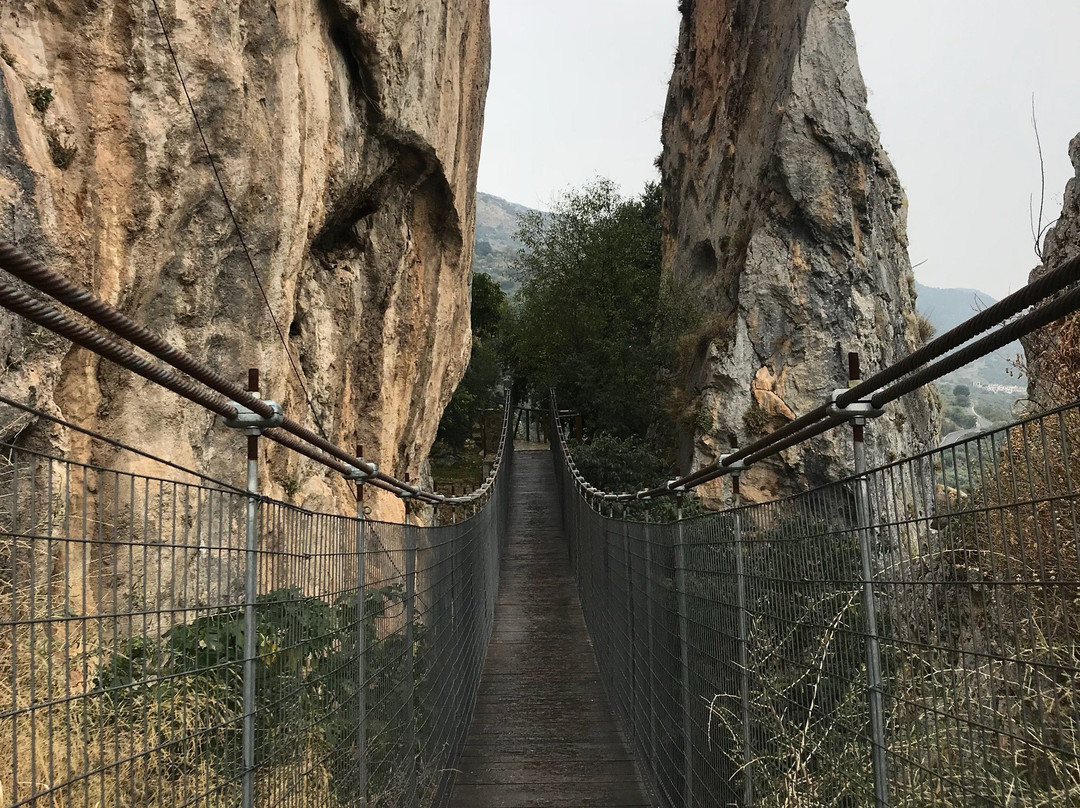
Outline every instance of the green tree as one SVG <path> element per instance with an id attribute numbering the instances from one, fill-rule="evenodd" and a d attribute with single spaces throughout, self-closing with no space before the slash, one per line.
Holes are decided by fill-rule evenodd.
<path id="1" fill-rule="evenodd" d="M 514 364 L 520 381 L 537 402 L 546 401 L 548 388 L 556 388 L 562 405 L 582 412 L 591 431 L 603 431 L 622 438 L 665 432 L 665 451 L 673 445 L 673 425 L 665 412 L 673 355 L 668 334 L 667 299 L 661 274 L 661 199 L 658 185 L 649 185 L 640 197 L 624 199 L 611 181 L 602 180 L 563 197 L 550 215 L 528 214 L 522 218 L 517 237 L 524 246 L 514 264 L 522 285 L 516 299 L 513 351 Z"/>
<path id="2" fill-rule="evenodd" d="M 954 397 L 959 399 L 962 398 L 967 398 L 970 396 L 971 392 L 969 387 L 963 384 L 959 384 L 954 387 L 953 392 Z"/>
<path id="3" fill-rule="evenodd" d="M 486 342 L 497 342 L 502 339 L 508 312 L 508 299 L 497 282 L 485 273 L 476 273 L 473 277 L 471 289 L 471 327 L 473 336 Z M 495 346 L 502 350 L 500 344 Z"/>
<path id="4" fill-rule="evenodd" d="M 437 439 L 457 449 L 462 449 L 484 409 L 501 406 L 506 347 L 505 332 L 508 320 L 508 301 L 506 295 L 492 278 L 482 272 L 473 275 L 471 291 L 472 302 L 471 311 L 472 349 L 469 365 L 440 422 Z"/>

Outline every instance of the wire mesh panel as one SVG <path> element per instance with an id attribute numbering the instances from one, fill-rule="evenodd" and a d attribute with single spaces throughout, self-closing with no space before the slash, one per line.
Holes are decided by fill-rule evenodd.
<path id="1" fill-rule="evenodd" d="M 451 773 L 465 739 L 492 624 L 500 551 L 505 535 L 512 442 L 507 438 L 498 478 L 472 513 L 441 514 L 436 527 L 388 524 L 306 510 L 257 499 L 255 553 L 245 548 L 249 495 L 240 490 L 167 480 L 75 463 L 8 445 L 0 448 L 0 667 L 0 799 L 0 806 L 126 806 L 437 806 L 445 803 Z"/>
<path id="2" fill-rule="evenodd" d="M 890 777 L 898 805 L 1080 806 L 1080 699 L 1080 568 L 1075 477 L 1080 459 L 1080 411 L 1073 406 L 876 471 L 868 478 L 879 561 L 876 588 L 881 604 L 884 691 L 888 707 Z"/>
<path id="3" fill-rule="evenodd" d="M 243 519 L 246 496 L 234 492 L 107 470 L 7 448 L 0 473 L 0 576 L 5 617 L 1 640 L 0 753 L 8 763 L 0 780 L 0 799 L 6 805 L 233 805 L 237 799 L 241 766 L 239 692 L 230 685 L 240 679 L 242 659 L 236 653 L 231 617 L 243 601 Z"/>
<path id="4" fill-rule="evenodd" d="M 786 499 L 662 525 L 623 520 L 595 493 L 580 493 L 561 442 L 553 439 L 564 521 L 603 680 L 657 800 L 664 806 L 1002 806 L 1006 808 L 1080 805 L 1080 643 L 1080 539 L 1074 479 L 1080 458 L 1080 408 L 1070 407 Z"/>
<path id="5" fill-rule="evenodd" d="M 747 738 L 747 748 L 742 755 L 742 790 L 761 805 L 875 805 L 870 763 L 870 734 L 865 665 L 865 617 L 854 496 L 849 487 L 837 485 L 811 494 L 736 512 L 743 556 L 747 633 L 748 676 L 735 692 L 740 698 L 713 712 L 737 749 L 736 739 Z"/>

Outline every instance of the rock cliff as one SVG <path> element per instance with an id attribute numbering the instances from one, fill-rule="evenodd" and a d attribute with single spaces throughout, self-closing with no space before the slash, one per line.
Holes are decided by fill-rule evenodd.
<path id="1" fill-rule="evenodd" d="M 1063 321 L 1036 332 L 1022 341 L 1025 349 L 1029 399 L 1034 407 L 1039 410 L 1074 402 L 1080 394 L 1080 314 L 1074 314 Z M 1080 134 L 1070 143 L 1070 155 L 1077 175 L 1067 183 L 1061 216 L 1047 234 L 1043 244 L 1043 264 L 1031 272 L 1030 281 L 1035 281 L 1048 271 L 1059 266 L 1080 253 Z"/>
<path id="2" fill-rule="evenodd" d="M 687 342 L 684 465 L 697 468 L 727 448 L 730 434 L 744 444 L 823 402 L 831 390 L 846 384 L 846 353 L 859 350 L 864 370 L 871 373 L 922 344 L 924 328 L 916 315 L 914 281 L 907 252 L 906 199 L 869 114 L 850 23 L 843 0 L 684 0 L 680 41 L 664 120 L 662 168 L 666 224 L 665 267 L 677 290 L 702 304 L 702 323 Z M 754 470 L 744 478 L 743 491 L 754 499 L 785 493 L 797 485 L 817 485 L 849 469 L 850 430 L 837 430 Z M 935 433 L 937 404 L 931 393 L 908 397 L 868 430 L 872 458 L 880 461 L 925 446 Z"/>
<path id="3" fill-rule="evenodd" d="M 490 50 L 487 0 L 278 0 L 254 4 L 209 0 L 162 0 L 161 9 L 194 104 L 267 296 L 312 400 L 309 409 L 219 193 L 152 4 L 127 0 L 9 1 L 0 10 L 0 233 L 191 353 L 241 381 L 250 365 L 262 369 L 264 395 L 279 400 L 298 421 L 318 424 L 340 445 L 363 444 L 367 456 L 394 473 L 421 472 L 443 408 L 465 368 L 470 343 L 468 301 L 477 172 Z M 201 470 L 239 481 L 243 472 L 243 441 L 195 406 L 4 314 L 0 316 L 0 391 L 61 416 Z M 350 495 L 345 483 L 273 447 L 263 483 L 267 492 L 315 507 L 343 506 Z M 81 459 L 127 463 L 76 436 L 39 427 L 35 440 L 52 442 Z M 376 513 L 400 518 L 397 501 L 380 500 Z M 5 416 L 9 434 L 27 423 Z"/>

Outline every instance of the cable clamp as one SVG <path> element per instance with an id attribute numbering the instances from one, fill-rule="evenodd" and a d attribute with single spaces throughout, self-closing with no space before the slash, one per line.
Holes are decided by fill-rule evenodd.
<path id="1" fill-rule="evenodd" d="M 749 468 L 743 459 L 727 463 L 727 458 L 734 456 L 735 452 L 730 453 L 721 455 L 718 462 L 718 468 L 722 469 L 733 475 L 739 476 Z"/>
<path id="2" fill-rule="evenodd" d="M 352 482 L 362 482 L 376 477 L 378 473 L 378 466 L 374 463 L 370 463 L 371 469 L 369 472 L 351 465 L 350 470 L 343 474 L 345 480 Z"/>
<path id="3" fill-rule="evenodd" d="M 885 414 L 885 409 L 873 405 L 871 399 L 862 399 L 851 403 L 843 407 L 839 406 L 837 402 L 839 397 L 847 393 L 848 389 L 839 389 L 833 391 L 827 402 L 827 414 L 830 418 L 840 421 L 854 420 L 858 423 L 863 423 L 868 419 L 878 418 Z"/>
<path id="4" fill-rule="evenodd" d="M 261 401 L 273 409 L 273 415 L 265 417 L 237 402 L 230 402 L 237 412 L 237 416 L 232 419 L 226 419 L 224 422 L 227 427 L 244 430 L 246 435 L 255 436 L 260 435 L 263 430 L 280 426 L 284 418 L 283 408 L 278 403 L 270 400 Z"/>

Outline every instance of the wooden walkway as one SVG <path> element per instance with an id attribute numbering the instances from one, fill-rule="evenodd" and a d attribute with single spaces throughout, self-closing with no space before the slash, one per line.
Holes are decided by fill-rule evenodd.
<path id="1" fill-rule="evenodd" d="M 622 808 L 650 806 L 633 761 L 603 691 L 592 647 L 588 638 L 561 530 L 552 462 L 547 451 L 526 451 L 515 454 L 510 519 L 510 540 L 503 560 L 501 586 L 496 608 L 494 630 L 468 740 L 451 802 L 452 808 Z"/>

